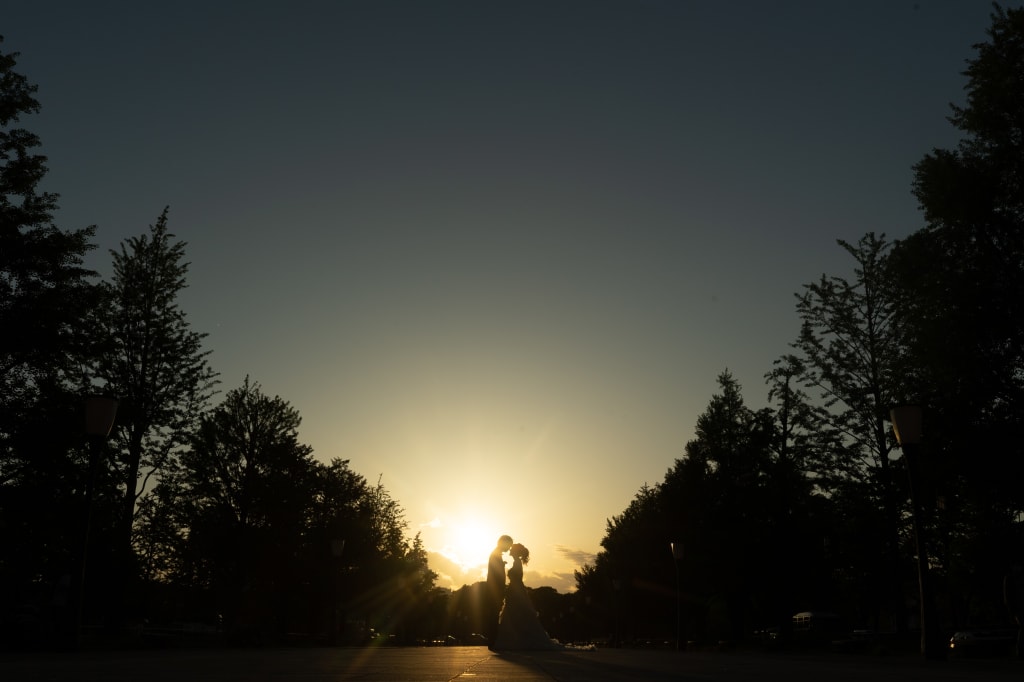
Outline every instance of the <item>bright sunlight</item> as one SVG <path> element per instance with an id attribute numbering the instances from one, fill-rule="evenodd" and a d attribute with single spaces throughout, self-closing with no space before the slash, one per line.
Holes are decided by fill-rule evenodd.
<path id="1" fill-rule="evenodd" d="M 465 519 L 460 522 L 454 523 L 443 529 L 444 547 L 440 552 L 466 570 L 482 565 L 486 566 L 488 557 L 496 542 L 497 538 L 501 533 L 495 530 L 489 525 L 479 520 L 471 519 Z"/>

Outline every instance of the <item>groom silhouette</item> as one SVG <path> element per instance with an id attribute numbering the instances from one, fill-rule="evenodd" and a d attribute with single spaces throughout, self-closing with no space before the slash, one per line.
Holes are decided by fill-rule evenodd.
<path id="1" fill-rule="evenodd" d="M 493 651 L 496 639 L 499 614 L 505 594 L 506 584 L 506 569 L 503 554 L 509 550 L 513 543 L 513 539 L 507 535 L 502 535 L 498 540 L 496 545 L 489 558 L 483 608 L 484 628 L 489 648 Z"/>

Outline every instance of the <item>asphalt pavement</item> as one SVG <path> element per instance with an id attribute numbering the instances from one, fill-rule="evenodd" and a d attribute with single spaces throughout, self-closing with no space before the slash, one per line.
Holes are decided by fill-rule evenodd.
<path id="1" fill-rule="evenodd" d="M 760 681 L 899 682 L 970 680 L 1024 680 L 1024 662 L 1008 659 L 925 661 L 913 656 L 884 657 L 841 654 L 773 654 L 738 652 L 689 652 L 613 649 L 494 653 L 484 647 L 362 648 L 324 648 L 155 650 L 119 652 L 90 651 L 70 653 L 0 654 L 0 680 L 7 682 L 320 682 L 348 680 L 378 682 L 625 682 L 673 680 L 700 682 L 725 681 Z"/>

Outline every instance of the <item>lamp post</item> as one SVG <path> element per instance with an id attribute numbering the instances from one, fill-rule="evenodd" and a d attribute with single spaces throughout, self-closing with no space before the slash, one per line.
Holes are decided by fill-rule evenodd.
<path id="1" fill-rule="evenodd" d="M 341 566 L 341 559 L 345 546 L 345 539 L 335 538 L 330 541 L 331 554 L 333 558 L 330 567 L 330 580 L 331 608 L 329 644 L 334 645 L 338 644 L 339 626 L 339 594 L 338 585 Z"/>
<path id="2" fill-rule="evenodd" d="M 674 562 L 676 582 L 676 651 L 682 650 L 681 629 L 681 596 L 680 573 L 680 565 L 683 559 L 684 551 L 683 543 L 671 542 L 670 547 Z"/>
<path id="3" fill-rule="evenodd" d="M 613 624 L 614 628 L 613 641 L 613 646 L 617 648 L 621 647 L 621 616 L 620 612 L 621 608 L 621 600 L 620 593 L 622 585 L 622 581 L 618 578 L 612 578 L 613 598 Z"/>
<path id="4" fill-rule="evenodd" d="M 892 409 L 890 413 L 894 433 L 903 453 L 907 469 L 912 511 L 912 520 L 916 551 L 919 592 L 921 639 L 920 645 L 921 653 L 925 658 L 936 659 L 945 657 L 945 649 L 938 637 L 931 594 L 924 513 L 921 496 L 920 447 L 923 434 L 923 411 L 919 405 L 902 405 Z"/>
<path id="5" fill-rule="evenodd" d="M 86 507 L 78 579 L 76 588 L 75 619 L 75 643 L 78 644 L 81 634 L 84 609 L 87 562 L 96 472 L 105 439 L 109 437 L 118 410 L 118 400 L 100 395 L 92 395 L 85 399 L 85 432 L 89 442 L 89 459 L 85 493 Z"/>

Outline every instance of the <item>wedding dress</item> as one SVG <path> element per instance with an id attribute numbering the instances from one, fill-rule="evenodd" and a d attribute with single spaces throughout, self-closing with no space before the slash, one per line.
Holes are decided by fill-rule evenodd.
<path id="1" fill-rule="evenodd" d="M 563 645 L 549 638 L 540 621 L 523 583 L 523 563 L 515 557 L 513 565 L 508 571 L 509 583 L 500 615 L 495 647 L 498 650 L 545 650 L 564 649 Z"/>

